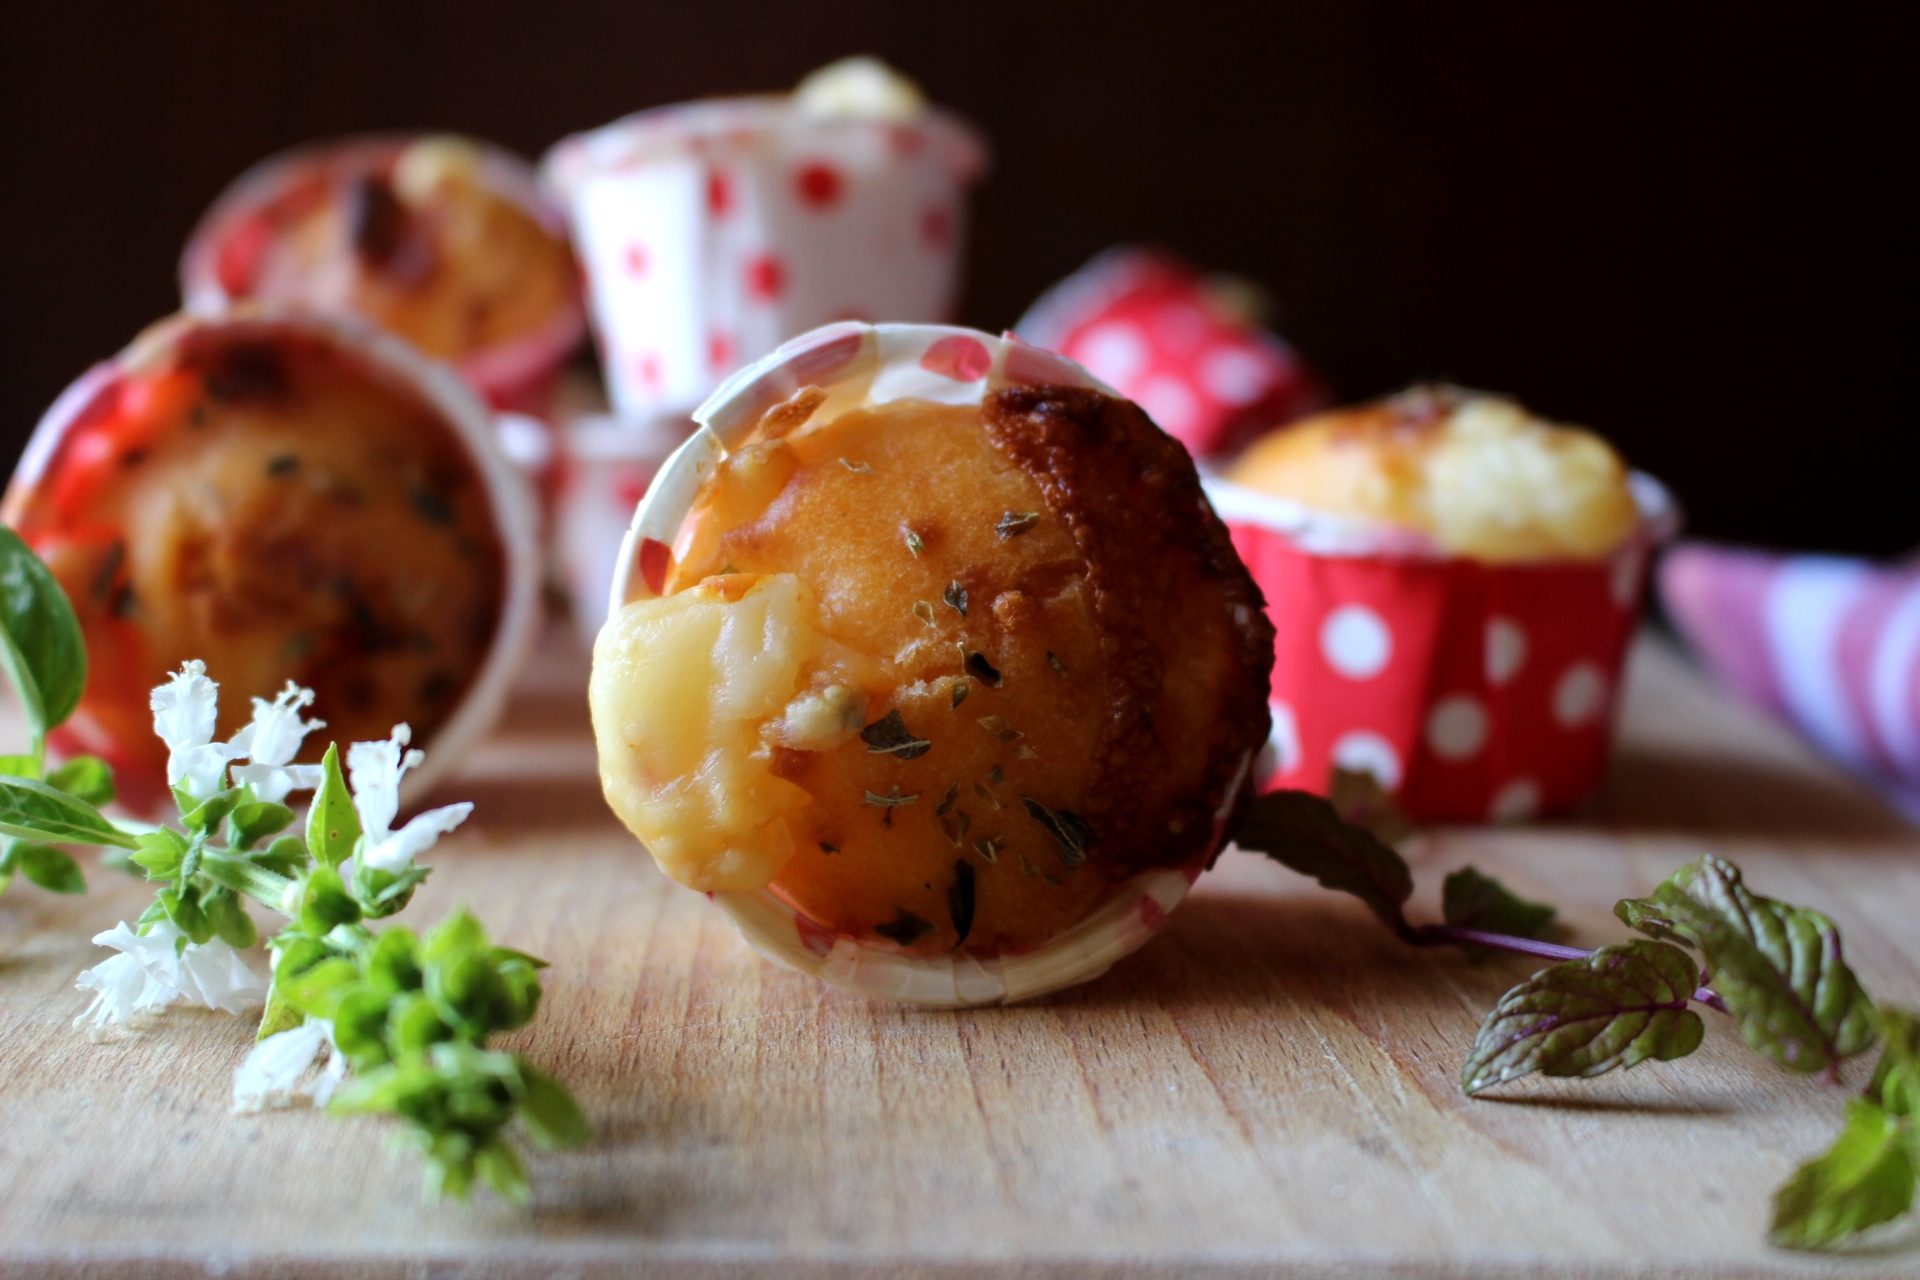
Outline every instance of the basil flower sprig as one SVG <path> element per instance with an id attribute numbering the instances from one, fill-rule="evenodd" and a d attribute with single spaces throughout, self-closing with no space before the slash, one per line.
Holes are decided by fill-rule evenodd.
<path id="1" fill-rule="evenodd" d="M 87 886 L 78 864 L 58 843 L 129 844 L 97 810 L 115 796 L 112 769 L 96 757 L 78 756 L 49 771 L 46 756 L 47 733 L 63 724 L 77 706 L 86 681 L 87 657 L 80 627 L 67 598 L 43 563 L 12 530 L 0 525 L 0 663 L 22 712 L 29 738 L 26 752 L 0 755 L 0 893 L 4 893 L 16 875 L 54 893 L 83 894 Z"/>
<path id="2" fill-rule="evenodd" d="M 1581 1078 L 1690 1055 L 1703 1041 L 1705 1028 L 1695 1004 L 1726 1014 L 1752 1050 L 1787 1070 L 1837 1081 L 1840 1063 L 1882 1044 L 1880 1062 L 1864 1094 L 1850 1103 L 1843 1130 L 1828 1151 L 1802 1165 L 1776 1193 L 1770 1240 L 1781 1248 L 1826 1249 L 1911 1212 L 1920 1175 L 1920 1017 L 1874 1004 L 1845 960 L 1839 932 L 1824 914 L 1755 894 L 1732 863 L 1709 854 L 1680 869 L 1645 898 L 1620 900 L 1614 914 L 1648 938 L 1588 951 L 1540 939 L 1555 911 L 1526 901 L 1471 867 L 1452 873 L 1443 886 L 1443 924 L 1413 924 L 1403 912 L 1413 890 L 1412 872 L 1381 830 L 1397 825 L 1397 817 L 1299 792 L 1279 791 L 1258 797 L 1243 810 L 1229 838 L 1333 889 L 1359 897 L 1385 926 L 1410 945 L 1508 951 L 1558 961 L 1506 993 L 1481 1025 L 1462 1070 L 1462 1090 L 1470 1096 L 1530 1074 Z"/>

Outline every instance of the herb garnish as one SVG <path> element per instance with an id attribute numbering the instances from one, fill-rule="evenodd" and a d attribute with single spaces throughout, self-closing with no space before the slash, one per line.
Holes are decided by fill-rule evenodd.
<path id="1" fill-rule="evenodd" d="M 994 737 L 996 741 L 1002 744 L 1011 743 L 1025 736 L 1022 732 L 1011 729 L 1004 717 L 997 715 L 978 717 L 977 723 Z"/>
<path id="2" fill-rule="evenodd" d="M 832 843 L 821 841 L 817 843 L 822 852 L 829 855 L 837 854 L 841 851 L 838 846 Z"/>
<path id="3" fill-rule="evenodd" d="M 842 456 L 838 461 L 851 472 L 862 475 L 872 475 L 872 469 L 870 465 L 864 462 L 851 461 Z"/>
<path id="4" fill-rule="evenodd" d="M 890 754 L 903 761 L 915 759 L 925 754 L 932 747 L 930 741 L 916 737 L 906 727 L 899 710 L 895 708 L 880 720 L 865 727 L 859 735 L 872 754 Z"/>
<path id="5" fill-rule="evenodd" d="M 1695 1003 L 1732 1016 L 1751 1049 L 1791 1070 L 1836 1076 L 1840 1061 L 1883 1043 L 1881 1061 L 1865 1093 L 1850 1104 L 1844 1128 L 1828 1151 L 1803 1165 L 1776 1193 L 1770 1239 L 1782 1248 L 1823 1249 L 1911 1212 L 1920 1171 L 1920 1020 L 1900 1009 L 1875 1008 L 1844 959 L 1838 931 L 1823 914 L 1754 894 L 1735 865 L 1709 854 L 1680 869 L 1646 898 L 1620 900 L 1615 915 L 1651 938 L 1589 951 L 1530 938 L 1551 920 L 1552 908 L 1524 901 L 1471 867 L 1452 874 L 1444 889 L 1446 924 L 1413 925 L 1403 913 L 1413 882 L 1404 860 L 1373 832 L 1344 820 L 1327 799 L 1280 790 L 1251 801 L 1230 836 L 1235 842 L 1362 900 L 1399 938 L 1413 945 L 1494 948 L 1559 961 L 1508 992 L 1484 1021 L 1462 1071 L 1462 1088 L 1469 1096 L 1530 1074 L 1588 1077 L 1650 1060 L 1678 1060 L 1700 1047 L 1704 1030 Z"/>
<path id="6" fill-rule="evenodd" d="M 1017 796 L 1031 817 L 1048 831 L 1058 842 L 1061 860 L 1066 866 L 1077 867 L 1086 861 L 1088 848 L 1094 841 L 1095 835 L 1090 825 L 1078 815 L 1064 809 L 1053 810 L 1026 794 Z"/>
<path id="7" fill-rule="evenodd" d="M 956 709 L 970 696 L 971 682 L 963 677 L 954 681 L 951 694 L 951 707 Z"/>
<path id="8" fill-rule="evenodd" d="M 939 817 L 939 822 L 942 832 L 956 848 L 962 848 L 971 825 L 970 815 L 964 810 L 957 810 Z"/>
<path id="9" fill-rule="evenodd" d="M 864 791 L 864 799 L 866 804 L 882 807 L 890 810 L 894 807 L 915 803 L 920 799 L 920 794 L 902 795 L 897 785 L 884 794 L 877 794 L 869 790 Z"/>
<path id="10" fill-rule="evenodd" d="M 903 533 L 906 544 L 910 552 L 916 559 L 920 557 L 926 547 L 921 535 L 910 528 L 904 528 Z"/>
<path id="11" fill-rule="evenodd" d="M 1053 651 L 1048 651 L 1046 656 L 1050 667 L 1058 674 L 1065 674 L 1066 668 L 1060 658 Z"/>
<path id="12" fill-rule="evenodd" d="M 913 615 L 929 628 L 936 627 L 936 623 L 933 609 L 930 603 L 924 600 L 918 600 L 913 604 L 912 609 Z"/>
<path id="13" fill-rule="evenodd" d="M 1016 760 L 1025 761 L 1031 761 L 1039 758 L 1039 754 L 1035 748 L 1028 744 L 1022 743 L 1015 746 L 1012 754 Z"/>
<path id="14" fill-rule="evenodd" d="M 977 781 L 973 783 L 973 792 L 977 797 L 997 810 L 1003 807 L 1000 801 L 981 783 Z"/>
<path id="15" fill-rule="evenodd" d="M 1040 518 L 1040 512 L 1022 512 L 1006 511 L 995 526 L 997 535 L 1004 540 L 1019 536 L 1036 525 Z"/>
<path id="16" fill-rule="evenodd" d="M 936 817 L 942 817 L 948 814 L 954 807 L 958 799 L 960 783 L 956 782 L 951 785 L 934 811 Z"/>
<path id="17" fill-rule="evenodd" d="M 1004 784 L 1004 774 L 1000 766 L 996 764 L 990 770 L 987 779 L 988 785 L 997 786 Z"/>
<path id="18" fill-rule="evenodd" d="M 1006 846 L 1003 838 L 995 836 L 981 839 L 974 842 L 973 850 L 989 863 L 997 864 L 999 852 Z"/>
<path id="19" fill-rule="evenodd" d="M 957 580 L 953 580 L 949 584 L 943 595 L 944 602 L 965 617 L 968 611 L 968 594 L 964 585 Z"/>
<path id="20" fill-rule="evenodd" d="M 957 936 L 954 944 L 956 948 L 964 944 L 970 934 L 975 914 L 975 872 L 972 866 L 961 859 L 956 859 L 953 865 L 954 880 L 949 888 L 947 897 L 950 919 L 956 931 Z"/>
<path id="21" fill-rule="evenodd" d="M 876 933 L 904 947 L 910 946 L 931 931 L 934 926 L 903 907 L 896 907 L 895 917 L 889 922 L 875 926 Z"/>
<path id="22" fill-rule="evenodd" d="M 984 655 L 976 651 L 967 651 L 965 661 L 966 668 L 990 687 L 999 688 L 1002 683 L 1001 673 L 990 663 Z"/>

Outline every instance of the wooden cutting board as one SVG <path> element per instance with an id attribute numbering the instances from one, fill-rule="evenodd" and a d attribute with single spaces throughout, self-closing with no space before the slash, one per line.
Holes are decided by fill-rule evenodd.
<path id="1" fill-rule="evenodd" d="M 532 668 L 504 728 L 445 792 L 479 802 L 474 822 L 431 855 L 438 870 L 409 917 L 430 921 L 456 902 L 470 903 L 503 941 L 551 958 L 545 1009 L 517 1046 L 579 1090 L 597 1134 L 583 1151 L 533 1158 L 534 1205 L 422 1206 L 412 1158 L 386 1151 L 387 1124 L 293 1112 L 230 1116 L 230 1077 L 250 1038 L 238 1018 L 176 1013 L 153 1033 L 98 1047 L 68 1025 L 84 1003 L 72 975 L 102 957 L 88 936 L 139 910 L 142 888 L 96 869 L 83 900 L 17 887 L 0 900 L 0 1272 L 41 1275 L 660 1276 L 1545 1276 L 1920 1275 L 1920 1229 L 1848 1260 L 1804 1260 L 1761 1243 L 1770 1190 L 1835 1131 L 1845 1093 L 1761 1064 L 1714 1013 L 1699 1054 L 1586 1083 L 1527 1081 L 1498 1099 L 1466 1100 L 1455 1081 L 1478 1019 L 1528 966 L 1403 949 L 1353 904 L 1254 857 L 1230 853 L 1153 944 L 1092 985 L 1013 1008 L 934 1013 L 861 1000 L 760 962 L 703 899 L 664 880 L 599 799 L 584 709 L 584 659 L 557 633 Z M 1444 872 L 1470 862 L 1562 908 L 1580 944 L 1622 938 L 1609 906 L 1706 850 L 1736 858 L 1760 890 L 1830 911 L 1872 991 L 1920 1004 L 1920 833 L 1781 732 L 1716 695 L 1668 649 L 1643 641 L 1634 655 L 1623 742 L 1604 795 L 1585 820 L 1527 830 L 1440 830 L 1412 852 L 1426 912 Z"/>

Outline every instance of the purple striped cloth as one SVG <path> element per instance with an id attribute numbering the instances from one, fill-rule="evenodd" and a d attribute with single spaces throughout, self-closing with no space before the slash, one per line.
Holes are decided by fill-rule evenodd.
<path id="1" fill-rule="evenodd" d="M 1788 721 L 1825 753 L 1883 787 L 1910 815 L 1920 819 L 1920 564 L 1880 566 L 1852 558 L 1778 554 L 1694 542 L 1679 545 L 1668 554 L 1660 569 L 1660 590 L 1669 616 L 1713 672 L 1741 695 Z"/>

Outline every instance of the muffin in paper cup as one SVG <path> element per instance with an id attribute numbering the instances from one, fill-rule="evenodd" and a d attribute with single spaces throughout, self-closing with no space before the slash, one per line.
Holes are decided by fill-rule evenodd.
<path id="1" fill-rule="evenodd" d="M 221 739 L 245 724 L 249 698 L 271 698 L 290 680 L 317 691 L 313 714 L 328 724 L 310 745 L 387 737 L 394 724 L 408 722 L 427 762 L 405 775 L 401 795 L 410 804 L 443 778 L 497 718 L 537 622 L 540 571 L 534 503 L 524 480 L 499 450 L 491 414 L 453 369 L 425 358 L 406 342 L 353 317 L 243 306 L 213 318 L 181 314 L 156 324 L 70 386 L 41 419 L 11 480 L 0 515 L 46 562 L 74 604 L 89 651 L 89 681 L 75 714 L 51 739 L 59 752 L 99 754 L 115 767 L 122 802 L 146 812 L 166 797 L 166 748 L 154 734 L 148 692 L 187 659 L 200 659 L 223 688 Z"/>
<path id="2" fill-rule="evenodd" d="M 1649 476 L 1619 472 L 1622 527 L 1604 553 L 1580 556 L 1529 553 L 1510 558 L 1449 552 L 1426 533 L 1309 504 L 1211 476 L 1206 490 L 1265 595 L 1277 635 L 1270 751 L 1263 756 L 1261 786 L 1327 792 L 1335 770 L 1370 774 L 1414 821 L 1517 822 L 1569 812 L 1598 785 L 1603 773 L 1625 653 L 1637 625 L 1650 554 L 1678 527 L 1678 512 L 1666 490 Z M 1341 415 L 1327 415 L 1335 460 L 1342 445 Z"/>
<path id="3" fill-rule="evenodd" d="M 728 377 L 796 335 L 836 320 L 942 322 L 954 306 L 966 221 L 965 195 L 986 167 L 986 144 L 959 116 L 924 104 L 905 81 L 880 79 L 869 95 L 847 95 L 844 67 L 826 69 L 796 94 L 706 100 L 648 110 L 562 141 L 543 160 L 543 177 L 569 215 L 589 287 L 592 315 L 614 408 L 629 419 L 691 411 Z M 867 60 L 851 60 L 856 80 L 890 75 Z"/>
<path id="4" fill-rule="evenodd" d="M 496 409 L 544 415 L 556 376 L 585 337 L 585 313 L 562 214 L 546 200 L 528 163 L 499 147 L 445 134 L 381 134 L 306 144 L 262 161 L 233 182 L 201 218 L 183 252 L 179 271 L 186 310 L 213 315 L 242 300 L 359 314 L 457 367 Z"/>
<path id="5" fill-rule="evenodd" d="M 731 378 L 695 415 L 700 429 L 664 466 L 632 519 L 596 654 L 593 700 L 608 799 L 674 879 L 707 891 L 753 947 L 773 962 L 873 996 L 929 1005 L 966 1006 L 1017 1000 L 1091 979 L 1154 935 L 1216 853 L 1265 732 L 1266 632 L 1255 591 L 1204 500 L 1186 454 L 1137 410 L 1072 363 L 1023 342 L 947 326 L 840 324 L 802 336 Z M 933 482 L 992 511 L 986 528 L 943 525 L 944 515 L 893 533 L 886 513 L 879 562 L 894 566 L 906 594 L 927 590 L 900 629 L 927 628 L 926 666 L 883 718 L 878 697 L 800 753 L 819 759 L 792 772 L 815 790 L 784 813 L 795 821 L 791 852 L 751 831 L 752 848 L 694 864 L 648 836 L 629 788 L 653 757 L 628 754 L 633 739 L 663 731 L 611 697 L 649 671 L 656 706 L 715 680 L 672 673 L 663 663 L 677 603 L 706 592 L 686 613 L 725 599 L 744 607 L 774 590 L 780 575 L 757 576 L 732 562 L 808 519 L 802 506 L 814 492 L 829 511 L 865 483 L 911 495 L 930 494 Z M 1106 687 L 1112 677 L 1047 609 L 1080 598 L 1070 586 L 1042 604 L 994 587 L 991 572 L 953 569 L 973 546 L 1048 557 L 1052 547 L 1099 546 L 1101 516 L 1075 516 L 1076 543 L 1055 507 L 1001 512 L 995 493 L 975 499 L 967 486 L 991 481 L 961 463 L 953 443 L 1035 403 L 1061 410 L 1040 433 L 1053 449 L 1074 449 L 1069 412 L 1106 411 L 1114 434 L 1082 455 L 1092 468 L 1124 465 L 1113 459 L 1144 448 L 1143 490 L 1114 498 L 1137 512 L 1161 492 L 1170 496 L 1146 527 L 1178 526 L 1206 532 L 1206 568 L 1168 574 L 1176 585 L 1153 601 L 1169 619 L 1202 617 L 1218 640 L 1191 639 L 1191 652 L 1218 655 L 1219 682 L 1188 694 L 1211 754 L 1174 765 L 1202 779 L 1173 821 L 1152 820 L 1162 846 L 1130 850 L 1127 864 L 1098 862 L 1110 831 L 1096 801 L 1078 818 L 1046 784 L 1085 765 L 1098 789 L 1104 768 L 1060 750 L 1037 708 L 1045 697 L 1072 699 Z M 796 453 L 821 455 L 765 501 L 763 520 L 715 540 L 709 528 L 738 492 L 716 478 L 727 467 L 752 486 L 789 440 Z M 818 678 L 758 730 L 778 771 L 792 734 L 815 731 L 800 711 L 834 699 Z M 859 877 L 888 875 L 919 882 L 922 849 L 942 879 L 906 909 Z M 839 759 L 871 770 L 863 804 L 814 784 Z M 817 550 L 825 582 L 840 569 L 836 558 L 867 536 L 859 514 L 850 512 L 843 538 Z M 872 897 L 871 925 L 849 926 L 817 884 L 834 883 L 843 899 Z M 719 634 L 771 638 L 779 629 L 771 603 Z M 743 807 L 779 785 L 778 778 L 741 775 L 734 792 Z M 1170 711 L 1157 727 L 1172 741 L 1188 742 L 1188 726 Z M 660 803 L 681 784 L 658 776 L 653 794 Z M 779 650 L 769 642 L 744 668 L 756 670 Z M 701 776 L 731 767 L 709 750 Z M 923 457 L 940 477 L 905 475 Z M 720 576 L 699 578 L 701 564 L 725 561 Z M 1032 909 L 1043 925 L 1006 924 Z M 845 598 L 822 594 L 823 608 L 844 608 Z M 837 866 L 846 879 L 809 883 Z M 1214 573 L 1225 586 L 1185 584 Z M 712 697 L 745 698 L 737 688 Z"/>

